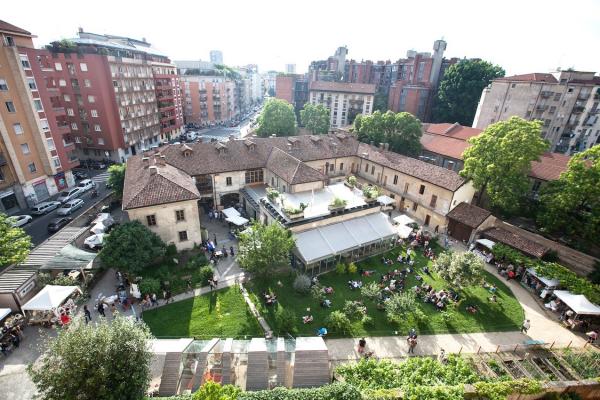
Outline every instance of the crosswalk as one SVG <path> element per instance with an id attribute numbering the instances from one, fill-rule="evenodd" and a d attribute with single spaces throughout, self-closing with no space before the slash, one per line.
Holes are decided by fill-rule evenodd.
<path id="1" fill-rule="evenodd" d="M 92 181 L 98 185 L 101 184 L 105 183 L 108 179 L 109 173 L 107 172 L 103 172 L 91 178 Z"/>

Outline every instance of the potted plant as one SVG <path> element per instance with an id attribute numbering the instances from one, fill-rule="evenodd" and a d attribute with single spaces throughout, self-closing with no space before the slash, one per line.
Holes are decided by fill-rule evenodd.
<path id="1" fill-rule="evenodd" d="M 346 180 L 344 182 L 345 185 L 350 188 L 354 188 L 356 186 L 357 180 L 355 176 L 351 175 L 352 176 L 348 176 Z"/>
<path id="2" fill-rule="evenodd" d="M 298 208 L 294 207 L 285 207 L 284 206 L 283 211 L 287 217 L 291 220 L 293 220 L 300 219 L 304 217 L 304 209 L 299 207 Z"/>
<path id="3" fill-rule="evenodd" d="M 343 210 L 347 204 L 347 201 L 336 196 L 328 206 L 329 211 L 334 211 Z"/>
<path id="4" fill-rule="evenodd" d="M 363 189 L 363 195 L 367 203 L 372 203 L 376 201 L 378 196 L 380 195 L 379 190 L 377 186 L 365 186 Z"/>
<path id="5" fill-rule="evenodd" d="M 274 201 L 279 197 L 280 193 L 275 189 L 271 188 L 267 188 L 266 190 L 267 194 L 267 198 L 272 202 L 276 202 Z"/>

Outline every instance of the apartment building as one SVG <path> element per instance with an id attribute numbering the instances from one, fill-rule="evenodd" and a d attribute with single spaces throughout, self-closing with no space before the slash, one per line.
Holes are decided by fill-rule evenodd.
<path id="1" fill-rule="evenodd" d="M 343 127 L 353 123 L 356 115 L 360 114 L 367 115 L 371 114 L 373 110 L 374 96 L 376 88 L 374 84 L 358 84 L 338 82 L 314 81 L 309 83 L 309 100 L 311 104 L 322 104 L 330 110 L 330 127 Z"/>
<path id="2" fill-rule="evenodd" d="M 183 100 L 184 119 L 186 123 L 192 123 L 204 126 L 214 123 L 226 122 L 239 115 L 238 104 L 238 100 L 236 94 L 236 82 L 222 76 L 190 75 L 185 75 L 181 77 L 181 84 Z"/>
<path id="3" fill-rule="evenodd" d="M 3 21 L 0 21 L 0 169 L 0 212 L 13 213 L 32 206 L 75 183 L 70 170 L 80 163 L 73 151 L 73 144 L 68 135 L 69 130 L 60 122 L 65 113 L 65 109 L 51 103 L 49 95 L 52 91 L 38 75 L 39 67 L 36 57 L 31 55 L 33 48 L 33 35 L 29 32 Z"/>
<path id="4" fill-rule="evenodd" d="M 177 68 L 171 63 L 152 62 L 152 68 L 156 97 L 158 107 L 161 129 L 161 141 L 167 141 L 178 136 L 181 132 L 184 123 L 183 106 L 183 100 L 180 77 L 177 73 Z"/>
<path id="5" fill-rule="evenodd" d="M 567 71 L 560 71 L 552 74 L 544 73 L 534 73 L 507 77 L 496 79 L 483 90 L 472 127 L 483 129 L 493 123 L 515 116 L 530 120 L 539 120 L 543 122 L 542 135 L 551 143 L 552 151 L 568 154 L 574 154 L 600 143 L 600 110 L 598 106 L 600 102 L 600 77 L 593 72 Z"/>
<path id="6" fill-rule="evenodd" d="M 286 64 L 285 66 L 285 70 L 286 74 L 296 74 L 296 64 Z"/>
<path id="7" fill-rule="evenodd" d="M 211 63 L 216 64 L 223 65 L 223 53 L 219 50 L 211 50 L 209 54 L 210 61 Z"/>

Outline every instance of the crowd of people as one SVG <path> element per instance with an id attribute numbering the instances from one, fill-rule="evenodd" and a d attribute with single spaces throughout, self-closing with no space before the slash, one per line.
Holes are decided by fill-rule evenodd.
<path id="1" fill-rule="evenodd" d="M 23 332 L 23 327 L 25 320 L 21 314 L 16 314 L 16 315 L 9 317 L 5 322 L 0 332 L 0 350 L 3 355 L 7 356 L 11 353 L 13 349 L 18 348 L 24 337 Z"/>

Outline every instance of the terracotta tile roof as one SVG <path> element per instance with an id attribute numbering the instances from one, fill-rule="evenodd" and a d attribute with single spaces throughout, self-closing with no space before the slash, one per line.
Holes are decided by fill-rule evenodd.
<path id="1" fill-rule="evenodd" d="M 469 145 L 466 141 L 445 136 L 428 134 L 424 133 L 420 140 L 423 149 L 435 153 L 460 160 L 462 160 L 462 154 Z"/>
<path id="2" fill-rule="evenodd" d="M 364 84 L 354 83 L 336 82 L 314 81 L 310 83 L 310 90 L 340 92 L 351 93 L 374 94 L 376 90 L 376 84 Z"/>
<path id="3" fill-rule="evenodd" d="M 563 154 L 555 153 L 546 153 L 541 156 L 539 161 L 533 161 L 531 165 L 531 169 L 529 176 L 536 179 L 547 181 L 557 180 L 560 176 L 560 174 L 566 170 L 571 157 Z"/>
<path id="4" fill-rule="evenodd" d="M 476 228 L 480 226 L 491 214 L 491 212 L 487 210 L 481 208 L 464 202 L 461 202 L 447 214 L 447 217 L 462 223 L 472 228 Z"/>
<path id="5" fill-rule="evenodd" d="M 362 158 L 376 162 L 390 168 L 397 170 L 414 177 L 452 191 L 455 191 L 466 182 L 455 172 L 429 163 L 388 151 L 385 151 L 360 142 L 358 152 L 358 156 Z"/>
<path id="6" fill-rule="evenodd" d="M 457 123 L 452 124 L 448 123 L 441 123 L 437 124 L 423 124 L 423 132 L 426 133 L 444 136 L 451 137 L 462 140 L 466 140 L 472 137 L 480 134 L 484 130 L 475 128 L 463 126 Z"/>
<path id="7" fill-rule="evenodd" d="M 9 23 L 2 20 L 0 20 L 0 31 L 15 33 L 23 35 L 32 36 L 31 32 L 25 30 Z"/>
<path id="8" fill-rule="evenodd" d="M 189 200 L 199 199 L 199 193 L 194 183 L 194 179 L 182 171 L 168 164 L 160 165 L 156 160 L 154 156 L 150 156 L 147 162 L 143 160 L 141 156 L 128 158 L 125 180 L 122 204 L 124 209 L 130 209 Z M 143 166 L 147 163 L 148 167 Z"/>
<path id="9" fill-rule="evenodd" d="M 487 237 L 497 242 L 499 242 L 514 248 L 530 256 L 541 258 L 549 249 L 545 246 L 544 246 L 522 236 L 499 227 L 494 227 L 481 232 Z"/>
<path id="10" fill-rule="evenodd" d="M 531 73 L 527 74 L 516 75 L 505 77 L 494 79 L 497 81 L 525 81 L 523 82 L 530 81 L 551 83 L 558 83 L 557 79 L 551 74 L 547 73 Z"/>
<path id="11" fill-rule="evenodd" d="M 324 174 L 310 167 L 303 162 L 282 150 L 275 147 L 271 151 L 265 167 L 283 179 L 289 184 L 296 184 L 326 180 L 327 178 Z"/>

